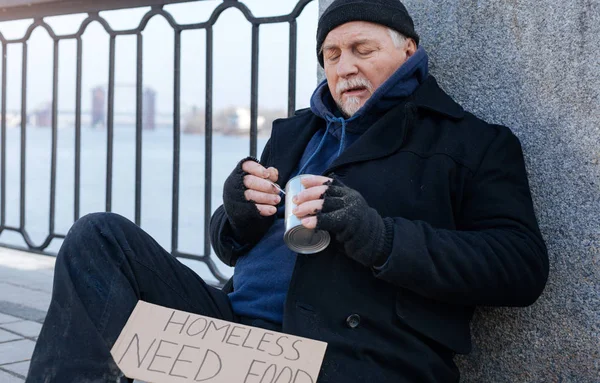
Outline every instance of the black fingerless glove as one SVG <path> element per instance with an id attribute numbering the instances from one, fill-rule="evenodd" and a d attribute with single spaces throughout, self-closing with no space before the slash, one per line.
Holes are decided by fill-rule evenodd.
<path id="1" fill-rule="evenodd" d="M 383 219 L 375 209 L 370 208 L 360 193 L 346 186 L 334 178 L 333 182 L 327 183 L 329 187 L 323 197 L 324 201 L 322 210 L 317 214 L 317 229 L 329 231 L 343 246 L 347 256 L 368 267 L 381 266 L 387 259 L 391 251 L 393 238 L 393 222 L 391 218 Z"/>
<path id="2" fill-rule="evenodd" d="M 253 244 L 259 241 L 273 223 L 276 215 L 269 217 L 261 216 L 259 211 L 254 202 L 246 200 L 244 193 L 247 188 L 244 186 L 244 176 L 248 174 L 242 168 L 242 164 L 249 160 L 258 162 L 254 157 L 247 157 L 239 162 L 233 171 L 225 181 L 223 192 L 223 205 L 236 240 L 246 243 Z"/>

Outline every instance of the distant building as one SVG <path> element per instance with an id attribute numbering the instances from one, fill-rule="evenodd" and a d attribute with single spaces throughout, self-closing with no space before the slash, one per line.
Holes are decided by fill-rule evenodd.
<path id="1" fill-rule="evenodd" d="M 230 107 L 219 111 L 214 114 L 212 128 L 213 132 L 221 132 L 228 135 L 249 135 L 251 124 L 251 112 L 249 108 L 239 107 Z M 205 110 L 194 106 L 183 116 L 183 129 L 184 133 L 197 134 L 203 134 L 205 131 Z M 272 124 L 275 119 L 286 117 L 286 112 L 280 109 L 274 110 L 263 109 L 265 110 L 260 110 L 260 114 L 257 119 L 257 130 L 260 135 L 270 135 Z"/>
<path id="2" fill-rule="evenodd" d="M 92 116 L 91 125 L 94 127 L 106 127 L 106 107 L 105 109 L 106 101 L 106 94 L 105 90 L 101 85 L 92 89 Z"/>
<path id="3" fill-rule="evenodd" d="M 33 111 L 33 125 L 37 127 L 52 127 L 52 114 L 51 103 L 47 103 L 42 105 Z"/>
<path id="4" fill-rule="evenodd" d="M 194 105 L 183 117 L 183 132 L 193 134 L 201 134 L 205 132 L 205 113 L 204 109 L 201 109 Z"/>
<path id="5" fill-rule="evenodd" d="M 251 127 L 251 112 L 249 108 L 239 107 L 233 107 L 224 110 L 219 114 L 217 120 L 216 120 L 218 128 L 225 134 L 249 134 Z M 264 117 L 259 115 L 257 119 L 257 129 L 260 130 L 264 127 L 265 119 Z"/>
<path id="6" fill-rule="evenodd" d="M 148 130 L 154 130 L 156 127 L 156 91 L 150 88 L 146 88 L 143 93 L 142 122 L 143 129 Z"/>
<path id="7" fill-rule="evenodd" d="M 9 128 L 16 128 L 21 126 L 21 114 L 19 113 L 13 113 L 7 112 L 6 117 L 6 126 Z M 0 117 L 0 123 L 1 121 L 1 115 Z"/>
<path id="8" fill-rule="evenodd" d="M 107 102 L 106 97 L 107 89 L 103 86 L 98 86 L 92 89 L 92 100 L 91 123 L 92 127 L 106 127 L 107 109 Z M 150 88 L 145 88 L 143 92 L 142 101 L 142 127 L 146 130 L 154 130 L 156 127 L 156 98 L 157 96 L 156 91 Z M 135 84 L 116 84 L 115 88 L 135 88 Z M 115 112 L 114 119 L 115 122 L 118 114 L 123 115 L 123 113 Z M 135 124 L 135 112 L 131 113 L 133 119 L 132 123 Z M 129 117 L 125 119 L 129 122 Z"/>

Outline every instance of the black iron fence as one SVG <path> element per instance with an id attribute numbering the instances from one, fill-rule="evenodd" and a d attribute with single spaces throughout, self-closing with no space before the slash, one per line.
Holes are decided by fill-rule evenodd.
<path id="1" fill-rule="evenodd" d="M 261 25 L 280 23 L 289 24 L 288 115 L 294 111 L 296 103 L 297 19 L 312 0 L 299 0 L 291 13 L 274 17 L 255 17 L 247 6 L 235 0 L 225 0 L 216 7 L 206 22 L 192 24 L 179 24 L 162 6 L 191 0 L 83 0 L 78 2 L 54 0 L 18 1 L 0 7 L 0 21 L 23 19 L 33 19 L 22 39 L 6 39 L 0 32 L 0 42 L 2 46 L 1 100 L 0 193 L 0 233 L 7 231 L 19 233 L 25 242 L 26 250 L 45 253 L 53 239 L 63 239 L 66 235 L 55 231 L 56 204 L 57 157 L 59 41 L 76 40 L 76 68 L 74 164 L 73 222 L 80 217 L 81 193 L 82 71 L 82 35 L 91 22 L 99 22 L 109 36 L 109 68 L 107 93 L 105 210 L 109 213 L 112 209 L 113 196 L 115 91 L 115 47 L 117 38 L 128 35 L 137 37 L 136 63 L 135 154 L 135 195 L 134 222 L 139 225 L 141 218 L 142 183 L 143 73 L 144 55 L 142 34 L 150 19 L 159 15 L 165 18 L 174 32 L 173 142 L 171 253 L 175 256 L 197 260 L 205 263 L 215 278 L 222 284 L 227 278 L 221 274 L 212 258 L 208 229 L 212 207 L 211 195 L 213 162 L 213 26 L 223 11 L 229 8 L 238 8 L 251 25 L 251 31 L 250 140 L 250 154 L 256 156 L 257 150 L 259 35 Z M 181 108 L 180 104 L 181 84 L 181 33 L 187 30 L 204 30 L 206 35 L 205 138 L 205 154 L 204 247 L 201 254 L 193 254 L 180 251 L 178 244 L 180 193 Z M 50 178 L 48 235 L 40 245 L 33 242 L 27 230 L 25 219 L 26 213 L 27 93 L 28 42 L 35 28 L 44 28 L 53 42 L 52 81 Z M 7 48 L 11 45 L 22 45 L 22 62 L 20 142 L 20 181 L 19 226 L 7 225 L 6 215 L 7 91 Z M 98 12 L 102 11 L 135 7 L 152 6 L 135 29 L 114 30 Z M 57 35 L 51 26 L 44 21 L 45 16 L 87 13 L 76 34 Z"/>

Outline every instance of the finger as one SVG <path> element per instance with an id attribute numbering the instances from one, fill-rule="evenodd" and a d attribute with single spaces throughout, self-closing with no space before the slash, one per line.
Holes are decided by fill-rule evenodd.
<path id="1" fill-rule="evenodd" d="M 278 169 L 277 169 L 273 167 L 269 167 L 266 171 L 270 174 L 269 175 L 268 179 L 273 182 L 277 182 L 278 180 L 279 172 L 278 174 Z"/>
<path id="2" fill-rule="evenodd" d="M 298 205 L 308 201 L 317 200 L 321 200 L 323 195 L 327 190 L 329 186 L 315 186 L 304 190 L 297 194 L 293 199 L 293 203 Z"/>
<path id="3" fill-rule="evenodd" d="M 347 220 L 340 219 L 340 213 L 333 211 L 326 212 L 327 207 L 316 215 L 317 220 L 316 223 L 316 228 L 322 230 L 328 231 L 334 233 L 339 233 L 344 230 L 347 224 Z"/>
<path id="4" fill-rule="evenodd" d="M 308 229 L 315 229 L 317 225 L 317 217 L 309 217 L 302 219 L 302 221 L 301 222 L 304 227 Z"/>
<path id="5" fill-rule="evenodd" d="M 260 204 L 275 206 L 281 202 L 281 197 L 277 195 L 266 193 L 261 192 L 254 190 L 249 189 L 244 192 L 244 195 L 247 201 L 251 201 Z"/>
<path id="6" fill-rule="evenodd" d="M 270 181 L 258 177 L 253 175 L 245 175 L 243 182 L 245 187 L 252 190 L 278 195 L 279 191 L 276 186 L 274 186 Z"/>
<path id="7" fill-rule="evenodd" d="M 242 165 L 242 170 L 247 173 L 255 176 L 261 178 L 269 178 L 270 174 L 268 170 L 266 169 L 261 165 L 255 161 L 251 160 L 247 160 L 249 161 L 245 161 Z"/>
<path id="8" fill-rule="evenodd" d="M 302 218 L 310 215 L 314 215 L 321 211 L 323 206 L 323 200 L 314 200 L 310 201 L 300 204 L 293 210 L 293 214 L 297 216 L 295 217 Z"/>
<path id="9" fill-rule="evenodd" d="M 264 205 L 260 204 L 256 204 L 257 209 L 258 209 L 261 216 L 265 216 L 266 217 L 274 215 L 277 211 L 277 209 L 273 206 Z"/>
<path id="10" fill-rule="evenodd" d="M 310 188 L 316 186 L 324 185 L 326 182 L 330 182 L 334 180 L 328 177 L 320 176 L 313 175 L 313 176 L 302 177 L 301 182 L 305 188 Z"/>
<path id="11" fill-rule="evenodd" d="M 349 188 L 342 186 L 330 185 L 326 195 L 329 197 L 342 197 L 350 192 Z"/>
<path id="12" fill-rule="evenodd" d="M 347 202 L 344 198 L 336 197 L 335 197 L 328 195 L 326 200 L 324 200 L 323 208 L 321 210 L 324 212 L 331 212 L 342 209 L 346 207 L 347 207 Z"/>

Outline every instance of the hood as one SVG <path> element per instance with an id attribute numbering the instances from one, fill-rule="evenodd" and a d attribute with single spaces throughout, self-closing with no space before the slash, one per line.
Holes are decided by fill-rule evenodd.
<path id="1" fill-rule="evenodd" d="M 303 174 L 308 165 L 322 148 L 329 134 L 339 139 L 339 146 L 337 157 L 341 155 L 347 144 L 347 132 L 359 135 L 368 129 L 375 121 L 392 108 L 412 94 L 417 88 L 428 76 L 428 56 L 424 48 L 420 47 L 409 59 L 380 86 L 360 109 L 351 117 L 345 118 L 338 108 L 329 90 L 327 80 L 321 81 L 311 98 L 311 109 L 313 113 L 327 121 L 326 130 L 318 146 L 308 160 L 300 170 L 299 174 Z"/>

